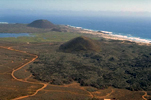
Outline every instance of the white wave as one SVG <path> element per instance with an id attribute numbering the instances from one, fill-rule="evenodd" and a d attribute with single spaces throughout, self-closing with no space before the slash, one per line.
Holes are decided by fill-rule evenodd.
<path id="1" fill-rule="evenodd" d="M 93 30 L 80 27 L 73 26 L 69 25 L 66 25 L 70 27 L 79 28 L 87 31 L 91 31 L 98 32 L 98 31 L 104 33 L 104 34 L 108 34 L 112 36 L 114 36 L 118 38 L 122 38 L 125 39 L 136 42 L 149 43 L 151 43 L 151 40 L 147 39 L 143 39 L 139 37 L 134 37 L 130 34 L 126 35 L 121 35 L 122 33 L 120 35 L 118 34 L 113 34 L 113 32 L 108 31 L 104 31 L 100 30 L 102 31 L 97 30 Z"/>
<path id="2" fill-rule="evenodd" d="M 126 39 L 136 42 L 151 43 L 151 40 L 145 39 L 143 39 L 139 37 L 132 37 L 131 35 L 125 36 L 123 35 L 111 34 L 113 36 Z"/>
<path id="3" fill-rule="evenodd" d="M 75 28 L 82 29 L 82 27 L 81 27 L 77 27 Z"/>
<path id="4" fill-rule="evenodd" d="M 8 24 L 8 22 L 0 22 L 0 24 Z"/>
<path id="5" fill-rule="evenodd" d="M 101 31 L 102 33 L 107 34 L 112 34 L 114 32 L 105 31 Z"/>

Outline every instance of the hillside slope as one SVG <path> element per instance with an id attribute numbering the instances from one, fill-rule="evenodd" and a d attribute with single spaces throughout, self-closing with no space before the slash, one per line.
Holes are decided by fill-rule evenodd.
<path id="1" fill-rule="evenodd" d="M 74 52 L 79 51 L 77 52 L 82 51 L 92 51 L 99 52 L 100 51 L 100 47 L 99 42 L 83 36 L 79 37 L 78 37 L 71 40 L 63 44 L 59 47 L 59 50 L 66 52 Z"/>
<path id="2" fill-rule="evenodd" d="M 27 25 L 30 27 L 41 28 L 49 29 L 47 28 L 54 28 L 56 26 L 54 24 L 47 20 L 36 20 L 31 23 Z"/>

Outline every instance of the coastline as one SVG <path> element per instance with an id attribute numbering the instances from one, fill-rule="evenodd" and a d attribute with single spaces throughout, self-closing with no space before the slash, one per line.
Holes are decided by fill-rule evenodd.
<path id="1" fill-rule="evenodd" d="M 79 27 L 67 25 L 69 27 L 74 28 L 80 32 L 80 33 L 87 34 L 97 35 L 99 37 L 106 38 L 104 39 L 118 40 L 122 40 L 127 41 L 134 42 L 141 45 L 151 45 L 151 40 L 144 39 L 139 37 L 128 36 L 124 35 L 114 34 L 112 32 L 106 31 L 93 30 L 89 29 L 85 29 L 81 27 Z"/>

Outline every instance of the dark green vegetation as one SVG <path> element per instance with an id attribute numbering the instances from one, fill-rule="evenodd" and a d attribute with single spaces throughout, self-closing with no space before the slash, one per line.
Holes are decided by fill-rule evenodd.
<path id="1" fill-rule="evenodd" d="M 50 29 L 56 27 L 55 25 L 47 20 L 37 20 L 35 21 L 31 22 L 33 23 L 28 24 L 29 27 L 42 28 L 46 29 Z"/>
<path id="2" fill-rule="evenodd" d="M 116 88 L 120 88 L 132 90 L 151 90 L 151 75 L 150 77 L 151 69 L 151 53 L 150 51 L 151 47 L 149 46 L 142 45 L 142 46 L 132 42 L 127 41 L 105 40 L 101 40 L 99 41 L 101 50 L 100 52 L 89 51 L 79 52 L 79 51 L 71 53 L 67 53 L 59 51 L 58 49 L 60 45 L 55 45 L 53 49 L 44 53 L 40 53 L 38 60 L 32 64 L 29 70 L 33 73 L 34 77 L 39 80 L 49 82 L 52 84 L 67 84 L 73 82 L 71 81 L 75 81 L 79 82 L 82 86 L 91 86 L 102 89 L 102 88 L 106 88 L 110 86 L 112 86 Z"/>
<path id="3" fill-rule="evenodd" d="M 104 98 L 108 99 L 115 98 L 121 100 L 142 100 L 142 95 L 144 95 L 144 93 L 143 92 L 135 91 L 131 91 L 123 89 L 118 89 L 110 87 L 106 89 L 97 89 L 90 86 L 79 86 L 79 84 L 75 82 L 74 82 L 70 84 L 58 85 L 48 84 L 48 86 L 44 89 L 40 91 L 34 96 L 26 98 L 24 99 L 27 100 L 48 100 L 52 99 L 59 100 L 61 99 L 66 100 L 73 100 L 71 99 L 78 100 L 104 100 Z M 3 73 L 6 75 L 0 75 L 3 77 L 2 82 L 4 83 L 0 85 L 2 93 L 1 95 L 4 95 L 4 91 L 5 91 L 5 95 L 4 97 L 0 96 L 1 99 L 4 100 L 5 97 L 14 98 L 17 96 L 18 97 L 22 95 L 33 94 L 35 90 L 37 90 L 42 86 L 37 86 L 38 84 L 32 84 L 32 86 L 26 86 L 29 85 L 25 82 L 18 82 L 18 80 L 15 84 L 10 75 L 9 79 L 6 81 L 8 82 L 4 81 L 9 73 Z M 18 50 L 22 50 L 30 53 L 38 55 L 42 55 L 51 53 L 52 54 L 54 53 L 55 56 L 57 56 L 58 52 L 55 54 L 56 50 L 58 50 L 60 43 L 53 43 L 47 42 L 43 43 L 32 43 L 26 44 L 28 43 L 14 42 L 4 42 L 0 41 L 0 44 L 4 46 L 10 47 Z M 26 69 L 29 69 L 30 65 L 30 64 L 26 66 L 15 72 L 14 74 L 17 78 L 29 81 L 30 82 L 34 82 L 39 83 L 39 81 L 33 80 L 33 76 L 31 77 L 30 78 L 31 73 Z M 8 58 L 2 56 L 0 61 L 6 60 L 6 64 L 8 64 L 8 60 L 10 59 L 9 57 L 12 57 L 14 57 L 13 58 L 10 62 L 10 67 L 16 67 L 16 68 L 20 66 L 20 64 L 16 64 L 16 62 L 21 61 L 18 59 L 23 58 L 24 58 L 20 63 L 24 62 L 25 61 L 26 62 L 31 59 L 26 60 L 24 56 L 20 56 L 21 54 L 18 56 L 14 56 L 17 54 L 13 54 L 13 56 L 9 54 Z M 5 49 L 5 53 L 3 52 L 2 51 L 2 55 L 6 53 L 6 55 L 9 51 Z M 17 89 L 21 91 L 17 93 L 15 92 L 13 91 Z M 15 59 L 14 58 L 17 58 L 16 61 L 13 62 L 15 63 L 11 63 L 11 61 Z M 17 87 L 9 88 L 10 87 L 13 85 L 16 85 L 17 83 Z M 8 86 L 8 88 L 4 87 L 3 84 Z M 149 97 L 150 93 L 148 91 L 148 99 Z M 10 51 L 10 52 L 14 53 L 14 51 Z M 36 62 L 40 60 L 38 59 L 37 59 Z M 9 89 L 12 89 L 10 92 Z M 94 98 L 98 98 L 99 99 L 94 99 Z M 10 71 L 11 73 L 11 69 L 9 69 Z M 71 56 L 73 56 L 72 53 Z M 59 52 L 62 53 L 64 52 Z M 9 82 L 9 86 L 8 84 Z M 93 94 L 93 98 L 92 96 Z"/>
<path id="4" fill-rule="evenodd" d="M 96 51 L 96 52 L 100 51 L 100 45 L 99 47 L 100 43 L 98 41 L 90 39 L 91 38 L 84 37 L 80 36 L 82 37 L 78 37 L 71 40 L 61 45 L 59 49 L 62 51 L 67 52 L 75 52 L 80 51 L 78 52 L 83 51 Z"/>

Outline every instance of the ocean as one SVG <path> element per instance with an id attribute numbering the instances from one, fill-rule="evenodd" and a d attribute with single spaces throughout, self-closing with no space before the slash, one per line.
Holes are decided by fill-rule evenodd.
<path id="1" fill-rule="evenodd" d="M 17 23 L 29 23 L 35 20 L 40 19 L 46 19 L 50 21 L 55 24 L 58 24 L 69 25 L 77 27 L 81 27 L 85 29 L 89 29 L 97 31 L 107 31 L 112 32 L 112 34 L 116 35 L 121 37 L 122 36 L 130 38 L 138 39 L 139 40 L 144 39 L 149 41 L 150 43 L 151 41 L 151 18 L 147 17 L 146 18 L 140 17 L 113 17 L 107 16 L 109 17 L 103 16 L 93 17 L 71 16 L 7 16 L 3 17 L 0 17 L 0 22 Z"/>

